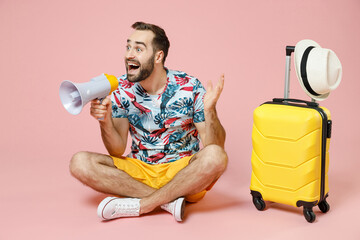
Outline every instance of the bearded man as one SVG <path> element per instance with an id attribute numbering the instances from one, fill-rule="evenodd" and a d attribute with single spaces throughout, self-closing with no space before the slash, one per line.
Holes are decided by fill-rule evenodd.
<path id="1" fill-rule="evenodd" d="M 120 77 L 118 89 L 102 101 L 96 100 L 91 101 L 90 115 L 99 121 L 103 141 L 109 155 L 89 152 L 78 152 L 71 158 L 70 171 L 74 177 L 93 189 L 110 195 L 99 204 L 97 214 L 103 221 L 121 217 L 137 216 L 148 213 L 159 207 L 171 213 L 177 221 L 182 221 L 184 217 L 185 202 L 197 202 L 203 198 L 226 169 L 228 157 L 224 149 L 225 131 L 217 117 L 216 106 L 224 85 L 224 76 L 221 76 L 216 86 L 209 85 L 206 92 L 199 80 L 183 72 L 168 69 L 164 66 L 170 44 L 164 30 L 158 26 L 141 22 L 137 22 L 132 25 L 134 31 L 127 40 L 125 58 L 126 74 Z M 124 157 L 129 131 L 132 139 L 131 152 Z M 200 138 L 203 146 L 200 151 Z"/>

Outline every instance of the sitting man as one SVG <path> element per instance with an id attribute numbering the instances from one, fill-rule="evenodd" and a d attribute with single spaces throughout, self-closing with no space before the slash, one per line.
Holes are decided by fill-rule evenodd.
<path id="1" fill-rule="evenodd" d="M 225 171 L 227 164 L 227 155 L 224 150 L 225 132 L 217 116 L 216 109 L 216 104 L 221 94 L 224 83 L 224 75 L 213 88 L 210 81 L 206 95 L 205 90 L 199 81 L 183 72 L 175 71 L 165 68 L 164 64 L 170 44 L 164 30 L 158 26 L 137 21 L 132 27 L 134 31 L 127 40 L 125 58 L 126 74 L 119 78 L 119 88 L 102 101 L 92 100 L 90 109 L 91 115 L 99 121 L 103 142 L 110 156 L 97 153 L 85 152 L 78 152 L 71 158 L 70 167 L 71 174 L 83 183 L 100 192 L 122 197 L 107 197 L 98 206 L 98 215 L 103 221 L 121 217 L 138 216 L 152 211 L 159 206 L 173 215 L 177 221 L 182 221 L 185 207 L 185 201 L 196 202 L 203 198 L 205 194 Z M 123 155 L 126 148 L 129 130 L 132 138 L 131 152 L 125 157 Z M 200 151 L 199 142 L 199 136 L 204 146 Z"/>

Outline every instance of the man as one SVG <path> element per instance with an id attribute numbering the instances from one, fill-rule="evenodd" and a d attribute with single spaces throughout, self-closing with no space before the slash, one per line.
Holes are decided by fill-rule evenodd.
<path id="1" fill-rule="evenodd" d="M 77 152 L 71 160 L 70 169 L 72 175 L 95 190 L 117 196 L 124 196 L 128 198 L 107 197 L 99 204 L 98 215 L 101 219 L 106 220 L 122 217 L 137 216 L 150 212 L 159 206 L 163 209 L 173 214 L 177 221 L 183 221 L 185 201 L 196 202 L 203 198 L 205 194 L 225 171 L 227 164 L 227 156 L 224 150 L 225 132 L 217 116 L 216 109 L 216 103 L 220 96 L 224 83 L 224 75 L 220 79 L 214 89 L 210 83 L 205 95 L 205 90 L 197 79 L 182 72 L 170 70 L 164 67 L 165 62 L 170 44 L 164 30 L 157 26 L 141 22 L 137 22 L 131 26 L 135 30 L 127 40 L 125 59 L 126 70 L 127 74 L 119 78 L 119 88 L 101 102 L 95 99 L 91 103 L 91 115 L 99 121 L 103 141 L 110 155 L 86 152 Z M 126 147 L 129 130 L 132 138 L 131 152 L 125 158 L 123 155 Z M 199 135 L 203 143 L 203 149 L 199 151 Z"/>

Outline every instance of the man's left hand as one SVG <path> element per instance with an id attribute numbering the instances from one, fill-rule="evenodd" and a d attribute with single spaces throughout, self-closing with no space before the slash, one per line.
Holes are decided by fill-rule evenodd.
<path id="1" fill-rule="evenodd" d="M 216 104 L 220 96 L 224 86 L 224 74 L 222 74 L 214 89 L 211 81 L 208 82 L 207 87 L 207 91 L 204 98 L 204 110 L 206 111 L 210 111 L 215 110 Z"/>

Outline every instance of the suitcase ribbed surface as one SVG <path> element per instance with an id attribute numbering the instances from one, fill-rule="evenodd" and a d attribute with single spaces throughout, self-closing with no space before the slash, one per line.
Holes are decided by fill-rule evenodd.
<path id="1" fill-rule="evenodd" d="M 322 118 L 318 111 L 312 108 L 277 104 L 264 104 L 254 110 L 254 120 L 252 136 L 253 149 L 252 154 L 252 172 L 250 189 L 261 193 L 264 200 L 276 202 L 296 206 L 297 201 L 315 202 L 320 199 L 321 170 Z M 328 163 L 328 152 L 326 158 L 325 189 L 326 194 L 328 191 L 327 177 Z M 328 114 L 328 118 L 330 118 L 328 111 L 324 109 Z"/>

